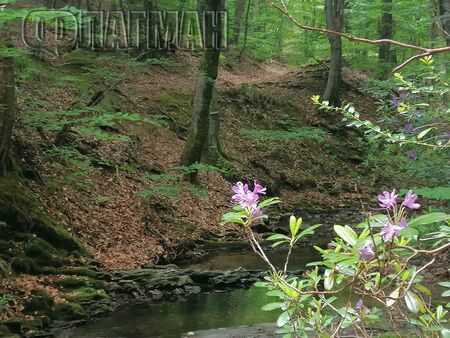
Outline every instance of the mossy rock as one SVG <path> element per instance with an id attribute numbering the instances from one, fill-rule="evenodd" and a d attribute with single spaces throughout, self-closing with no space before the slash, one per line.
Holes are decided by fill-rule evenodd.
<path id="1" fill-rule="evenodd" d="M 81 288 L 89 286 L 96 290 L 101 289 L 106 289 L 107 287 L 107 283 L 103 281 L 90 278 L 84 278 L 68 277 L 58 281 L 55 281 L 53 284 L 58 287 L 62 289 L 68 290 L 72 290 Z"/>
<path id="2" fill-rule="evenodd" d="M 63 257 L 72 252 L 79 252 L 83 254 L 88 254 L 80 242 L 62 227 L 56 224 L 38 208 L 37 204 L 23 182 L 16 176 L 12 174 L 6 177 L 0 177 L 0 236 L 2 240 L 0 244 L 0 255 L 7 261 L 11 260 L 11 267 L 18 272 L 33 273 L 39 272 L 44 265 L 61 266 L 64 262 Z"/>
<path id="3" fill-rule="evenodd" d="M 82 319 L 88 315 L 81 305 L 74 303 L 60 303 L 55 305 L 54 310 L 51 314 L 51 318 L 54 320 L 67 321 Z"/>
<path id="4" fill-rule="evenodd" d="M 109 297 L 105 292 L 104 290 L 96 290 L 92 288 L 81 288 L 83 289 L 78 289 L 73 292 L 69 294 L 65 294 L 65 299 L 71 302 L 83 305 L 92 303 L 92 302 L 104 299 L 109 299 Z"/>
<path id="5" fill-rule="evenodd" d="M 10 275 L 11 274 L 11 270 L 9 266 L 4 260 L 0 258 L 0 277 L 6 277 Z"/>
<path id="6" fill-rule="evenodd" d="M 100 273 L 91 269 L 87 268 L 66 268 L 68 269 L 64 269 L 54 270 L 53 273 L 65 275 L 77 276 L 88 277 L 94 279 L 101 275 Z"/>
<path id="7" fill-rule="evenodd" d="M 46 292 L 42 290 L 33 290 L 29 299 L 25 305 L 24 310 L 24 314 L 33 314 L 38 313 L 47 315 L 51 313 L 54 305 L 54 301 L 51 295 Z"/>
<path id="8" fill-rule="evenodd" d="M 37 265 L 33 259 L 25 256 L 18 256 L 20 257 L 15 257 L 12 261 L 11 266 L 13 270 L 17 272 L 31 274 L 35 274 L 41 272 L 41 268 Z"/>

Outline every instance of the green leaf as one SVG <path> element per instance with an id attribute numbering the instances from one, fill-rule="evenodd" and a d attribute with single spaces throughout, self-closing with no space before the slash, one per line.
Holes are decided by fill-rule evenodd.
<path id="1" fill-rule="evenodd" d="M 395 289 L 389 296 L 389 297 L 395 298 L 399 298 L 398 297 L 400 293 L 400 288 Z M 389 307 L 390 307 L 396 303 L 397 299 L 388 299 L 386 302 L 386 306 Z"/>
<path id="2" fill-rule="evenodd" d="M 280 198 L 276 197 L 274 198 L 267 199 L 261 202 L 258 206 L 261 208 L 265 208 L 272 205 L 276 204 L 281 203 L 281 202 Z"/>
<path id="3" fill-rule="evenodd" d="M 325 271 L 324 274 L 325 279 L 324 280 L 324 286 L 326 290 L 330 290 L 333 288 L 334 282 L 334 270 L 329 270 L 329 269 Z"/>
<path id="4" fill-rule="evenodd" d="M 285 236 L 287 235 L 279 234 L 274 234 L 270 236 L 265 240 L 270 241 L 281 240 L 285 240 L 289 241 L 289 237 Z"/>
<path id="5" fill-rule="evenodd" d="M 436 212 L 432 213 L 426 214 L 415 218 L 409 221 L 409 226 L 414 226 L 431 224 L 440 222 L 445 221 L 450 219 L 450 215 L 442 212 Z"/>
<path id="6" fill-rule="evenodd" d="M 345 227 L 338 225 L 334 225 L 334 230 L 338 236 L 342 239 L 347 243 L 353 246 L 357 243 L 357 236 L 355 232 L 350 227 L 346 226 Z"/>
<path id="7" fill-rule="evenodd" d="M 432 130 L 434 128 L 430 128 L 426 129 L 419 133 L 419 136 L 418 134 L 417 139 L 421 139 L 422 138 Z"/>
<path id="8" fill-rule="evenodd" d="M 418 296 L 412 292 L 410 291 L 408 291 L 405 296 L 405 301 L 408 308 L 412 313 L 418 313 L 420 305 L 422 302 Z"/>
<path id="9" fill-rule="evenodd" d="M 270 303 L 263 306 L 262 309 L 264 311 L 274 311 L 272 310 L 283 308 L 285 305 L 285 303 L 281 302 L 272 302 L 274 303 Z"/>
<path id="10" fill-rule="evenodd" d="M 278 318 L 277 321 L 277 326 L 280 327 L 284 326 L 286 324 L 290 321 L 290 315 L 288 311 L 284 311 Z"/>
<path id="11" fill-rule="evenodd" d="M 429 296 L 431 296 L 431 291 L 426 287 L 422 285 L 417 283 L 418 284 L 414 284 L 413 287 L 414 288 L 420 292 L 421 292 L 426 295 Z"/>

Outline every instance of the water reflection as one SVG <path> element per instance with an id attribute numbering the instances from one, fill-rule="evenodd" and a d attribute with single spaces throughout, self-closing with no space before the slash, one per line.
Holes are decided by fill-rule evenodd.
<path id="1" fill-rule="evenodd" d="M 253 287 L 247 290 L 237 290 L 230 292 L 222 293 L 199 294 L 172 302 L 163 302 L 138 306 L 114 314 L 109 317 L 100 319 L 94 323 L 57 335 L 57 338 L 148 338 L 160 337 L 165 338 L 179 337 L 184 333 L 191 331 L 212 329 L 271 322 L 275 321 L 277 317 L 276 312 L 265 312 L 260 310 L 263 305 L 269 303 L 269 298 L 265 294 L 267 290 L 263 288 Z"/>

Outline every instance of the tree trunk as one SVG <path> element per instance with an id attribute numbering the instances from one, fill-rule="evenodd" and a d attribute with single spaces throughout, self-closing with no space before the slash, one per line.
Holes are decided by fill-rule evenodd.
<path id="1" fill-rule="evenodd" d="M 194 98 L 192 118 L 188 139 L 185 145 L 181 161 L 183 165 L 189 166 L 202 160 L 202 157 L 208 145 L 208 136 L 210 133 L 210 110 L 215 84 L 218 74 L 219 59 L 220 53 L 222 24 L 220 15 L 218 15 L 216 26 L 213 27 L 211 20 L 207 19 L 204 32 L 205 39 L 203 56 L 198 69 Z M 222 9 L 223 0 L 199 0 L 201 10 L 218 13 L 217 12 Z M 191 181 L 196 181 L 197 173 L 195 172 L 190 176 Z M 217 35 L 214 43 L 212 33 L 215 28 Z"/>
<path id="2" fill-rule="evenodd" d="M 236 3 L 234 19 L 233 36 L 233 43 L 234 47 L 239 45 L 239 41 L 242 23 L 242 21 L 245 9 L 245 0 L 237 0 Z"/>
<path id="3" fill-rule="evenodd" d="M 205 163 L 213 165 L 217 164 L 220 154 L 220 141 L 219 137 L 220 127 L 220 117 L 218 103 L 218 94 L 217 89 L 214 89 L 212 98 L 211 103 L 209 117 L 209 129 L 208 136 L 207 145 L 202 156 Z"/>
<path id="4" fill-rule="evenodd" d="M 394 26 L 393 19 L 392 8 L 393 0 L 382 0 L 382 9 L 380 27 L 380 39 L 393 39 L 393 24 Z M 392 63 L 397 63 L 397 59 L 396 54 L 394 49 L 392 49 L 390 45 L 386 44 L 382 44 L 379 48 L 379 60 L 383 62 Z"/>
<path id="5" fill-rule="evenodd" d="M 243 46 L 240 52 L 239 57 L 243 57 L 242 56 L 245 52 L 247 46 L 248 30 L 249 20 L 249 16 L 251 5 L 251 0 L 248 0 L 246 14 L 245 21 L 244 40 Z"/>
<path id="6" fill-rule="evenodd" d="M 16 106 L 15 87 L 13 63 L 13 59 L 9 57 L 0 57 L 0 175 L 5 175 L 8 170 L 11 169 L 10 147 L 12 131 Z"/>
<path id="7" fill-rule="evenodd" d="M 441 19 L 442 27 L 449 35 L 450 33 L 450 0 L 439 0 L 439 10 Z M 446 37 L 447 46 L 450 46 L 450 36 L 446 34 L 445 39 Z"/>
<path id="8" fill-rule="evenodd" d="M 342 44 L 341 37 L 330 34 L 328 36 L 331 50 L 330 67 L 325 92 L 323 96 L 323 99 L 330 102 L 330 104 L 336 106 L 340 104 L 340 92 L 342 80 Z M 344 16 L 345 0 L 325 0 L 325 11 L 327 27 L 330 30 L 341 32 L 344 20 Z"/>

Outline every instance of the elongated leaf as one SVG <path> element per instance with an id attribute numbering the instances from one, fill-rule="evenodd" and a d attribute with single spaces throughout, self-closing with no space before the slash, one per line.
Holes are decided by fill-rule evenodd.
<path id="1" fill-rule="evenodd" d="M 408 308 L 412 313 L 418 313 L 420 305 L 422 302 L 418 296 L 412 292 L 410 291 L 408 291 L 405 296 L 405 301 Z"/>
<path id="2" fill-rule="evenodd" d="M 400 293 L 400 288 L 395 289 L 389 296 L 389 297 L 395 298 L 399 298 L 398 297 Z M 395 299 L 388 299 L 386 302 L 387 307 L 390 307 L 395 304 L 397 300 Z"/>
<path id="3" fill-rule="evenodd" d="M 270 303 L 263 306 L 262 309 L 264 311 L 273 311 L 273 310 L 282 308 L 285 304 L 282 302 L 272 302 L 274 303 Z"/>
<path id="4" fill-rule="evenodd" d="M 422 138 L 432 130 L 434 128 L 428 128 L 419 133 L 419 136 L 418 134 L 417 139 L 421 139 Z"/>
<path id="5" fill-rule="evenodd" d="M 282 234 L 274 234 L 270 236 L 265 240 L 271 241 L 280 240 L 289 240 L 289 237 L 286 236 Z"/>
<path id="6" fill-rule="evenodd" d="M 357 240 L 357 238 L 356 233 L 349 231 L 349 227 L 344 227 L 339 225 L 335 225 L 334 228 L 334 230 L 338 236 L 342 239 L 348 244 L 352 245 L 352 246 L 356 244 Z"/>
<path id="7" fill-rule="evenodd" d="M 278 317 L 277 322 L 277 326 L 280 327 L 281 327 L 288 323 L 290 319 L 290 315 L 288 311 L 287 311 L 285 312 L 284 312 Z"/>
<path id="8" fill-rule="evenodd" d="M 277 197 L 273 198 L 267 199 L 263 201 L 257 205 L 261 208 L 263 208 L 276 204 L 281 203 L 281 202 L 280 198 Z"/>
<path id="9" fill-rule="evenodd" d="M 439 212 L 434 212 L 436 213 L 431 213 L 419 216 L 409 221 L 409 226 L 415 226 L 422 225 L 431 224 L 444 221 L 450 219 L 450 215 L 445 213 Z"/>

